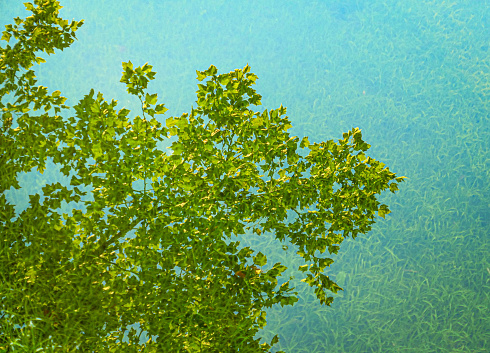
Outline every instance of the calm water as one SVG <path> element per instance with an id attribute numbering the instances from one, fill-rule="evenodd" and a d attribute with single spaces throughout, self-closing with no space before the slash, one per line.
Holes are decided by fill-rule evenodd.
<path id="1" fill-rule="evenodd" d="M 359 126 L 366 142 L 371 144 L 370 156 L 383 162 L 393 171 L 408 178 L 397 194 L 383 194 L 381 199 L 393 212 L 384 219 L 379 219 L 370 233 L 345 242 L 327 273 L 344 288 L 330 308 L 318 305 L 312 289 L 299 282 L 302 274 L 295 269 L 301 264 L 291 248 L 286 253 L 263 238 L 241 237 L 242 243 L 269 255 L 269 263 L 280 261 L 292 269 L 286 275 L 296 275 L 300 301 L 292 307 L 274 307 L 268 310 L 268 326 L 258 333 L 269 341 L 276 333 L 281 338 L 274 351 L 305 352 L 490 352 L 490 259 L 489 115 L 490 107 L 489 1 L 340 1 L 139 1 L 61 1 L 61 16 L 70 21 L 84 19 L 85 24 L 77 33 L 78 40 L 68 49 L 46 58 L 48 63 L 35 67 L 40 84 L 69 98 L 66 104 L 73 105 L 93 88 L 103 93 L 106 100 L 117 99 L 120 105 L 139 113 L 138 103 L 128 96 L 120 80 L 123 61 L 131 60 L 136 67 L 149 62 L 158 74 L 150 87 L 169 110 L 161 120 L 187 112 L 195 105 L 196 71 L 215 65 L 221 74 L 249 64 L 259 79 L 255 89 L 264 98 L 257 111 L 285 106 L 293 126 L 289 133 L 316 142 L 341 138 L 343 132 Z M 42 185 L 56 174 L 54 168 L 43 175 L 32 173 L 21 178 L 26 190 L 6 193 L 19 212 L 26 206 L 28 193 L 39 192 Z M 14 17 L 27 15 L 20 1 L 4 0 L 0 2 L 0 24 L 12 23 Z M 170 147 L 170 141 L 158 147 Z"/>

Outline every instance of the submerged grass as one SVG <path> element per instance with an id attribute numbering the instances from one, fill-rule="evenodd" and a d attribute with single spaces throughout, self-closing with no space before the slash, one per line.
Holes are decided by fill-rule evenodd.
<path id="1" fill-rule="evenodd" d="M 315 98 L 316 108 L 302 127 L 305 135 L 331 136 L 339 126 L 338 114 L 332 113 L 327 119 L 321 116 L 335 107 L 335 101 L 345 101 L 339 109 L 341 130 L 346 130 L 352 126 L 361 126 L 377 158 L 389 165 L 390 169 L 410 177 L 409 181 L 395 197 L 389 195 L 383 200 L 394 211 L 387 220 L 380 220 L 371 233 L 344 244 L 329 272 L 344 289 L 329 309 L 317 305 L 309 289 L 304 289 L 297 304 L 285 316 L 283 308 L 269 310 L 267 337 L 277 333 L 282 338 L 276 348 L 291 352 L 485 352 L 490 351 L 490 278 L 488 258 L 489 249 L 490 187 L 485 181 L 489 174 L 488 139 L 489 126 L 487 93 L 490 86 L 488 48 L 477 26 L 483 19 L 468 21 L 479 9 L 464 9 L 462 4 L 423 1 L 416 3 L 399 3 L 382 13 L 383 2 L 376 2 L 370 13 L 360 12 L 356 14 L 363 25 L 354 44 L 348 42 L 342 72 L 337 77 L 340 82 L 329 82 L 329 86 L 343 86 L 340 94 L 332 91 L 322 99 Z M 355 95 L 359 81 L 366 82 L 362 94 Z M 357 78 L 345 72 L 358 72 Z"/>

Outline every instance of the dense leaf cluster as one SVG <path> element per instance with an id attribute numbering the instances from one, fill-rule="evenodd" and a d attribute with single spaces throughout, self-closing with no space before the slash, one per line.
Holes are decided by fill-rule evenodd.
<path id="1" fill-rule="evenodd" d="M 2 111 L 0 142 L 0 192 L 19 187 L 17 176 L 34 168 L 42 172 L 48 157 L 61 166 L 62 173 L 71 178 L 70 188 L 55 182 L 43 187 L 43 195 L 30 195 L 30 206 L 17 217 L 3 193 L 0 197 L 0 264 L 1 288 L 0 347 L 62 347 L 62 351 L 142 351 L 136 331 L 129 332 L 129 343 L 121 342 L 126 326 L 136 322 L 150 335 L 158 335 L 158 340 L 146 342 L 145 352 L 228 351 L 253 352 L 268 351 L 277 340 L 262 345 L 253 337 L 266 322 L 264 309 L 275 304 L 292 305 L 298 300 L 287 281 L 278 287 L 278 278 L 287 268 L 279 262 L 265 269 L 267 256 L 248 247 L 238 250 L 239 242 L 230 242 L 231 235 L 271 232 L 281 241 L 288 239 L 299 248 L 298 255 L 313 264 L 299 267 L 321 303 L 329 305 L 333 300 L 327 294 L 342 289 L 322 272 L 334 261 L 321 255 L 327 250 L 336 254 L 343 239 L 370 231 L 376 213 L 382 217 L 390 211 L 375 198 L 385 189 L 395 192 L 403 177 L 397 177 L 379 162 L 365 155 L 369 147 L 357 128 L 344 134 L 342 140 L 310 144 L 307 137 L 300 140 L 286 132 L 291 126 L 284 107 L 260 113 L 250 109 L 261 104 L 261 97 L 252 87 L 257 78 L 248 66 L 220 76 L 214 66 L 198 73 L 197 108 L 182 116 L 167 118 L 164 126 L 154 116 L 167 110 L 146 87 L 155 75 L 150 64 L 134 68 L 131 62 L 123 63 L 122 84 L 141 101 L 142 115 L 129 119 L 129 110 L 117 108 L 117 101 L 108 102 L 92 89 L 74 108 L 77 116 L 64 119 L 58 114 L 67 107 L 59 90 L 50 94 L 46 87 L 37 86 L 31 63 L 45 61 L 34 54 L 69 47 L 83 21 L 69 23 L 58 17 L 58 1 L 38 1 L 25 7 L 34 14 L 24 20 L 16 17 L 14 26 L 7 25 L 1 40 L 17 39 L 17 44 L 0 49 L 0 98 L 14 93 L 15 103 L 0 104 Z M 72 215 L 56 213 L 63 201 L 83 202 L 87 211 L 74 210 Z M 157 149 L 157 143 L 177 135 L 170 154 Z M 293 222 L 285 224 L 288 209 L 298 214 Z M 298 148 L 311 150 L 305 158 L 296 152 Z M 35 324 L 19 330 L 13 327 L 31 321 Z M 85 200 L 87 186 L 94 200 Z M 143 188 L 135 188 L 136 181 L 142 181 Z"/>

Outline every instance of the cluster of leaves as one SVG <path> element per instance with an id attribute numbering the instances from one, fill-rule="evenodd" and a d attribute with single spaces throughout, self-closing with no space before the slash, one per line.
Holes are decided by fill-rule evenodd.
<path id="1" fill-rule="evenodd" d="M 284 107 L 260 113 L 250 110 L 251 105 L 260 105 L 261 98 L 252 87 L 257 78 L 248 66 L 220 76 L 214 66 L 198 72 L 197 108 L 179 117 L 169 117 L 164 127 L 154 116 L 167 110 L 163 104 L 157 104 L 157 94 L 147 94 L 147 83 L 156 76 L 149 64 L 134 68 L 131 62 L 123 63 L 122 83 L 126 84 L 128 93 L 140 98 L 143 114 L 128 120 L 129 110 L 116 108 L 117 101 L 108 102 L 92 90 L 75 106 L 76 116 L 64 119 L 59 115 L 66 100 L 58 91 L 49 94 L 46 87 L 34 87 L 36 80 L 31 65 L 44 61 L 33 53 L 40 50 L 50 54 L 70 45 L 83 21 L 69 23 L 58 17 L 59 3 L 53 0 L 37 0 L 25 7 L 34 14 L 24 20 L 16 17 L 14 26 L 7 26 L 1 39 L 9 41 L 12 35 L 19 41 L 12 47 L 0 48 L 0 98 L 14 92 L 17 101 L 5 105 L 0 101 L 2 120 L 0 139 L 0 192 L 18 187 L 17 176 L 34 168 L 42 172 L 48 156 L 61 166 L 61 172 L 71 177 L 70 188 L 55 182 L 43 187 L 43 201 L 38 194 L 30 196 L 30 206 L 17 217 L 3 193 L 0 197 L 0 289 L 1 305 L 0 334 L 2 347 L 18 345 L 57 346 L 64 350 L 141 351 L 140 338 L 134 330 L 130 331 L 127 344 L 122 342 L 125 327 L 137 322 L 151 336 L 158 335 L 158 340 L 146 342 L 145 351 L 268 351 L 278 338 L 262 345 L 254 336 L 266 323 L 264 308 L 277 304 L 292 305 L 298 300 L 288 281 L 277 288 L 278 278 L 287 268 L 278 262 L 266 270 L 267 256 L 248 247 L 238 250 L 239 241 L 230 242 L 231 235 L 240 235 L 251 229 L 254 233 L 273 232 L 280 241 L 286 238 L 299 247 L 298 255 L 314 264 L 300 267 L 321 303 L 329 305 L 333 300 L 327 293 L 342 289 L 322 272 L 334 261 L 318 254 L 337 252 L 344 238 L 369 231 L 376 215 L 384 216 L 390 210 L 375 199 L 385 188 L 395 192 L 403 177 L 398 177 L 381 163 L 365 155 L 369 147 L 357 128 L 344 134 L 342 140 L 310 144 L 307 138 L 290 137 L 287 131 L 291 126 Z M 72 215 L 56 213 L 62 202 L 84 202 L 86 212 L 74 210 Z M 156 148 L 157 143 L 176 135 L 170 155 Z M 287 225 L 285 221 L 288 209 L 297 213 L 297 220 Z M 298 144 L 300 148 L 309 147 L 310 153 L 304 158 L 297 153 Z M 90 187 L 93 201 L 82 200 L 87 194 L 80 187 Z M 30 321 L 35 323 L 20 330 L 13 327 Z M 134 187 L 136 181 L 142 181 L 143 188 Z"/>

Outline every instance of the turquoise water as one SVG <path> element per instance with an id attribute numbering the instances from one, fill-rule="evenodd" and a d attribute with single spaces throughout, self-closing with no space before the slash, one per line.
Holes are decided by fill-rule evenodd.
<path id="1" fill-rule="evenodd" d="M 61 16 L 70 21 L 84 19 L 85 24 L 77 33 L 78 40 L 71 47 L 46 58 L 48 63 L 35 67 L 39 83 L 68 97 L 67 105 L 74 105 L 93 88 L 103 93 L 106 100 L 117 99 L 120 105 L 139 113 L 138 103 L 129 97 L 121 83 L 121 62 L 131 60 L 136 67 L 148 62 L 158 74 L 148 90 L 156 93 L 169 110 L 161 120 L 187 112 L 195 105 L 196 71 L 215 65 L 221 74 L 248 65 L 259 78 L 255 89 L 263 96 L 261 110 L 286 106 L 292 125 L 291 134 L 315 142 L 341 138 L 343 132 L 359 126 L 365 141 L 372 145 L 368 155 L 383 162 L 393 171 L 409 178 L 396 195 L 386 193 L 380 198 L 393 211 L 384 219 L 379 219 L 370 233 L 344 243 L 327 273 L 344 288 L 329 307 L 319 306 L 312 289 L 300 282 L 299 262 L 290 248 L 285 254 L 270 236 L 240 238 L 242 245 L 249 245 L 269 255 L 269 263 L 280 261 L 291 269 L 285 276 L 295 275 L 300 299 L 293 307 L 274 307 L 267 310 L 268 325 L 258 333 L 268 341 L 276 334 L 281 338 L 273 351 L 302 352 L 490 352 L 490 260 L 489 114 L 490 104 L 489 1 L 481 1 L 270 1 L 73 1 L 61 1 Z M 27 193 L 38 192 L 50 176 L 49 172 L 42 175 L 34 173 L 21 177 L 30 190 L 6 195 L 22 210 L 28 200 Z M 27 15 L 20 1 L 0 1 L 0 25 L 11 23 L 14 17 Z"/>

